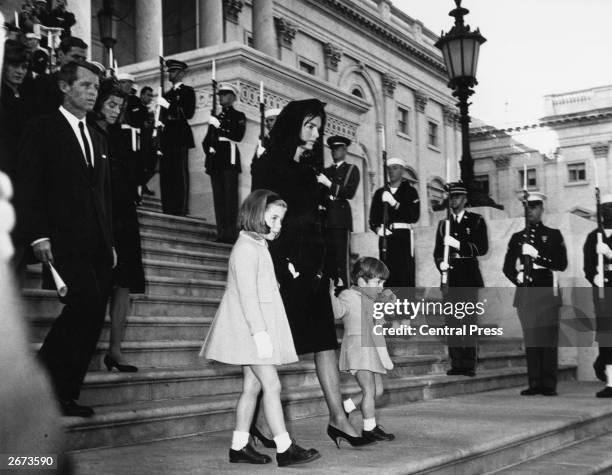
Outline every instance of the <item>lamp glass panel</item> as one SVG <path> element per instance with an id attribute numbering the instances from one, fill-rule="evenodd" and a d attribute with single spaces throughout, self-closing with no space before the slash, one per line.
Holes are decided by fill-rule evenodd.
<path id="1" fill-rule="evenodd" d="M 465 67 L 464 71 L 464 75 L 467 76 L 475 77 L 475 61 L 474 52 L 478 45 L 477 39 L 467 37 L 463 39 L 464 54 L 464 63 Z"/>
<path id="2" fill-rule="evenodd" d="M 455 39 L 448 41 L 449 55 L 454 66 L 454 70 L 451 79 L 463 76 L 464 74 L 462 58 L 462 40 L 459 38 Z"/>
<path id="3" fill-rule="evenodd" d="M 456 73 L 455 70 L 456 68 L 450 53 L 449 43 L 445 43 L 442 48 L 444 59 L 445 64 L 447 68 L 447 72 L 450 79 L 454 78 Z"/>

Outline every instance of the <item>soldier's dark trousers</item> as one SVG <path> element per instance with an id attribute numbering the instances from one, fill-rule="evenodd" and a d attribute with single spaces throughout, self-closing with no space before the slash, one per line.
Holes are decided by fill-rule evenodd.
<path id="1" fill-rule="evenodd" d="M 237 236 L 238 192 L 238 172 L 233 168 L 231 169 L 221 170 L 210 174 L 213 194 L 215 217 L 217 225 L 217 238 L 219 241 L 231 243 L 235 241 Z"/>
<path id="2" fill-rule="evenodd" d="M 387 257 L 383 261 L 391 272 L 385 284 L 386 287 L 414 287 L 415 283 L 415 270 L 414 259 L 411 254 L 411 232 L 407 229 L 393 230 L 393 234 L 387 238 Z M 382 248 L 382 239 L 379 238 L 379 253 Z"/>
<path id="3" fill-rule="evenodd" d="M 351 285 L 349 265 L 350 257 L 350 230 L 341 228 L 329 228 L 325 230 L 326 254 L 326 274 L 335 279 L 339 278 L 342 279 L 343 286 L 349 288 Z"/>
<path id="4" fill-rule="evenodd" d="M 160 165 L 160 182 L 162 209 L 165 214 L 181 216 L 185 216 L 187 211 L 189 188 L 188 155 L 188 149 L 186 146 L 164 147 Z"/>

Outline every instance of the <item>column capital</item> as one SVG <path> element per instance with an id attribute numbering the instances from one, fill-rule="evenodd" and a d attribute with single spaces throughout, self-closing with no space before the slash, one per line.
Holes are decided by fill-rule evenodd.
<path id="1" fill-rule="evenodd" d="M 497 169 L 508 169 L 510 164 L 511 158 L 509 155 L 500 154 L 493 157 L 492 158 L 494 162 Z"/>
<path id="2" fill-rule="evenodd" d="M 449 105 L 443 105 L 443 113 L 445 125 L 450 126 L 454 126 L 458 121 L 459 115 L 456 107 Z"/>
<path id="3" fill-rule="evenodd" d="M 398 81 L 395 77 L 387 73 L 382 73 L 382 80 L 383 92 L 385 96 L 390 97 L 394 97 L 394 92 L 397 86 Z"/>
<path id="4" fill-rule="evenodd" d="M 324 46 L 324 50 L 326 67 L 331 70 L 336 71 L 338 70 L 338 65 L 341 59 L 342 55 L 342 49 L 338 47 L 331 43 L 325 43 Z"/>
<path id="5" fill-rule="evenodd" d="M 279 17 L 275 17 L 274 19 L 279 45 L 287 48 L 292 50 L 292 42 L 295 37 L 297 30 L 296 26 L 288 20 L 284 18 Z"/>
<path id="6" fill-rule="evenodd" d="M 425 112 L 425 109 L 429 98 L 425 92 L 416 90 L 415 89 L 414 94 L 415 106 L 417 111 L 423 113 Z"/>
<path id="7" fill-rule="evenodd" d="M 223 6 L 225 17 L 227 20 L 237 24 L 239 15 L 241 13 L 244 3 L 242 0 L 223 0 Z"/>
<path id="8" fill-rule="evenodd" d="M 599 143 L 595 143 L 591 144 L 591 148 L 596 159 L 597 158 L 606 158 L 608 154 L 609 150 L 609 141 L 608 143 L 604 142 L 597 142 Z"/>

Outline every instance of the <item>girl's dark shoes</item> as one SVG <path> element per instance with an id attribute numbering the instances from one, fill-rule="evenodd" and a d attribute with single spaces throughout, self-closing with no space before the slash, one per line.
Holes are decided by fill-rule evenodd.
<path id="1" fill-rule="evenodd" d="M 362 431 L 362 437 L 372 441 L 391 441 L 395 439 L 395 437 L 393 434 L 387 433 L 383 430 L 382 426 L 378 425 L 371 431 Z"/>
<path id="2" fill-rule="evenodd" d="M 121 364 L 112 358 L 110 356 L 106 355 L 103 360 L 106 367 L 108 371 L 112 371 L 113 367 L 115 368 L 120 372 L 136 372 L 139 370 L 136 366 L 125 364 Z"/>
<path id="3" fill-rule="evenodd" d="M 276 459 L 279 467 L 282 467 L 292 465 L 308 463 L 321 457 L 320 454 L 316 449 L 309 449 L 307 450 L 302 448 L 293 442 L 289 448 L 285 452 L 276 454 Z"/>
<path id="4" fill-rule="evenodd" d="M 250 434 L 253 439 L 255 446 L 259 440 L 265 448 L 276 448 L 276 444 L 273 439 L 270 439 L 264 436 L 255 425 L 252 425 L 250 429 Z"/>
<path id="5" fill-rule="evenodd" d="M 248 444 L 239 451 L 230 448 L 229 453 L 229 459 L 230 463 L 240 463 L 263 464 L 271 463 L 272 459 L 268 455 L 262 454 L 254 450 L 250 444 Z"/>
<path id="6" fill-rule="evenodd" d="M 333 440 L 338 448 L 340 448 L 339 442 L 342 438 L 349 443 L 353 447 L 359 447 L 371 444 L 376 442 L 376 440 L 369 440 L 364 437 L 352 436 L 328 424 L 327 433 L 329 437 Z"/>

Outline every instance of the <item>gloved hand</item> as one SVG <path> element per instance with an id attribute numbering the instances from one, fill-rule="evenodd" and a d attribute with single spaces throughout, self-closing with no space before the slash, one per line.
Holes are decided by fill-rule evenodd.
<path id="1" fill-rule="evenodd" d="M 209 125 L 210 125 L 216 128 L 220 128 L 220 122 L 216 117 L 212 116 L 209 119 Z"/>
<path id="2" fill-rule="evenodd" d="M 331 180 L 323 174 L 321 173 L 319 173 L 316 177 L 317 182 L 329 188 L 333 185 L 332 184 Z"/>
<path id="3" fill-rule="evenodd" d="M 612 250 L 607 244 L 603 243 L 598 243 L 596 247 L 596 250 L 598 254 L 600 254 L 604 255 L 607 259 L 612 259 Z"/>
<path id="4" fill-rule="evenodd" d="M 298 277 L 301 274 L 298 272 L 296 272 L 295 268 L 293 264 L 294 263 L 289 262 L 288 265 L 288 269 L 294 279 Z"/>
<path id="5" fill-rule="evenodd" d="M 256 154 L 257 158 L 260 158 L 265 152 L 266 150 L 267 149 L 260 144 L 259 144 L 257 148 Z"/>
<path id="6" fill-rule="evenodd" d="M 389 191 L 384 191 L 382 195 L 382 201 L 388 203 L 390 206 L 395 207 L 398 203 L 398 202 Z"/>
<path id="7" fill-rule="evenodd" d="M 537 258 L 539 254 L 538 250 L 530 244 L 526 243 L 522 245 L 522 253 L 523 255 L 527 255 L 533 258 Z"/>
<path id="8" fill-rule="evenodd" d="M 386 236 L 390 236 L 392 233 L 392 231 L 388 229 L 385 230 L 387 231 L 383 231 L 384 226 L 380 226 L 377 230 L 377 235 L 382 237 L 386 235 Z"/>
<path id="9" fill-rule="evenodd" d="M 441 261 L 439 265 L 440 271 L 442 272 L 446 272 L 448 271 L 450 267 L 449 264 L 443 261 Z"/>
<path id="10" fill-rule="evenodd" d="M 444 245 L 447 246 L 451 247 L 458 250 L 460 249 L 460 241 L 455 238 L 451 236 L 445 236 L 444 241 Z"/>
<path id="11" fill-rule="evenodd" d="M 272 357 L 273 352 L 273 348 L 271 339 L 267 331 L 263 330 L 253 335 L 257 351 L 258 358 L 263 359 L 267 359 Z"/>
<path id="12" fill-rule="evenodd" d="M 593 281 L 593 283 L 598 287 L 604 287 L 604 278 L 602 274 L 598 273 L 594 276 Z"/>
<path id="13" fill-rule="evenodd" d="M 524 274 L 521 270 L 517 275 L 516 278 L 517 283 L 522 284 L 523 284 L 524 280 Z"/>

